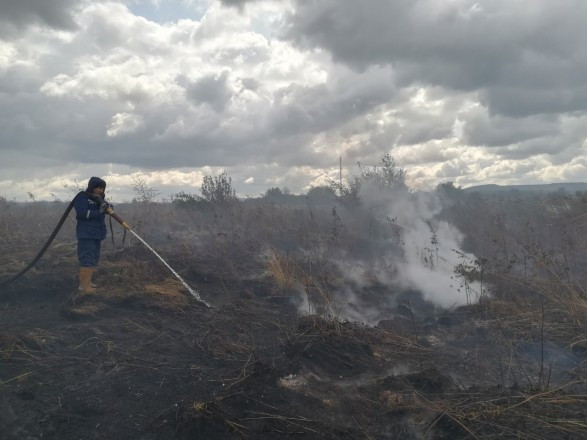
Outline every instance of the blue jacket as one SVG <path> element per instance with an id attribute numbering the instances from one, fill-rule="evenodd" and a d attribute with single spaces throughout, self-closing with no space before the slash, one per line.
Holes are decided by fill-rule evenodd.
<path id="1" fill-rule="evenodd" d="M 89 194 L 92 194 L 93 189 L 100 186 L 105 188 L 106 184 L 103 180 L 97 177 L 92 177 L 88 183 L 88 187 L 84 194 L 79 195 L 75 201 L 76 219 L 77 219 L 76 232 L 77 239 L 91 239 L 104 240 L 107 234 L 107 230 L 105 220 L 105 214 L 100 211 L 100 205 L 98 200 L 95 201 Z"/>

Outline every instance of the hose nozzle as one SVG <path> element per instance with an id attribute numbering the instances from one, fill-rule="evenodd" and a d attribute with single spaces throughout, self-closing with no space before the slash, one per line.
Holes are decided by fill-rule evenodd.
<path id="1" fill-rule="evenodd" d="M 128 230 L 132 229 L 131 228 L 130 225 L 123 220 L 119 215 L 114 212 L 112 208 L 110 208 L 105 212 L 113 218 L 124 228 Z"/>

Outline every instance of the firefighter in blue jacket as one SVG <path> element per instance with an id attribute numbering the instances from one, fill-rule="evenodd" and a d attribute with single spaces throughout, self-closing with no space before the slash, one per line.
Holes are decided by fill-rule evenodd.
<path id="1" fill-rule="evenodd" d="M 76 235 L 78 240 L 77 253 L 80 265 L 79 276 L 80 283 L 79 290 L 84 293 L 90 293 L 95 292 L 95 287 L 92 283 L 92 277 L 96 269 L 100 258 L 101 242 L 106 238 L 107 232 L 105 220 L 105 214 L 112 214 L 112 206 L 104 200 L 106 186 L 106 182 L 100 178 L 96 177 L 90 177 L 86 191 L 76 198 L 75 205 L 77 223 L 76 230 Z"/>

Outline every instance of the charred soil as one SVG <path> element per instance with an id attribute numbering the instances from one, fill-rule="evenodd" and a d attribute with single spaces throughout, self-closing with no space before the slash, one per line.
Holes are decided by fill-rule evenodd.
<path id="1" fill-rule="evenodd" d="M 96 294 L 80 296 L 76 290 L 75 269 L 73 260 L 47 260 L 25 278 L 2 292 L 0 307 L 0 437 L 4 439 L 243 439 L 325 438 L 330 439 L 455 439 L 484 438 L 573 439 L 586 438 L 584 364 L 587 356 L 580 343 L 564 350 L 532 338 L 518 319 L 515 326 L 496 315 L 501 303 L 491 301 L 425 316 L 412 316 L 405 305 L 398 306 L 397 313 L 375 327 L 350 322 L 332 316 L 300 315 L 293 296 L 276 289 L 273 281 L 265 277 L 221 276 L 222 270 L 201 264 L 199 269 L 181 268 L 188 282 L 215 308 L 207 309 L 197 302 L 146 255 L 129 252 L 108 254 L 98 280 L 102 285 Z"/>

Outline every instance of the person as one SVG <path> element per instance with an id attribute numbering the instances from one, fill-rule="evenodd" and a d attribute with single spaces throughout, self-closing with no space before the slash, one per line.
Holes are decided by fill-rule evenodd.
<path id="1" fill-rule="evenodd" d="M 106 237 L 107 231 L 105 220 L 105 214 L 112 214 L 112 206 L 105 199 L 106 182 L 102 179 L 98 177 L 91 177 L 88 182 L 87 189 L 76 198 L 74 206 L 75 207 L 77 223 L 76 227 L 77 247 L 77 254 L 80 265 L 79 272 L 79 291 L 83 293 L 94 293 L 96 286 L 92 284 L 92 278 L 100 259 L 101 243 Z"/>

